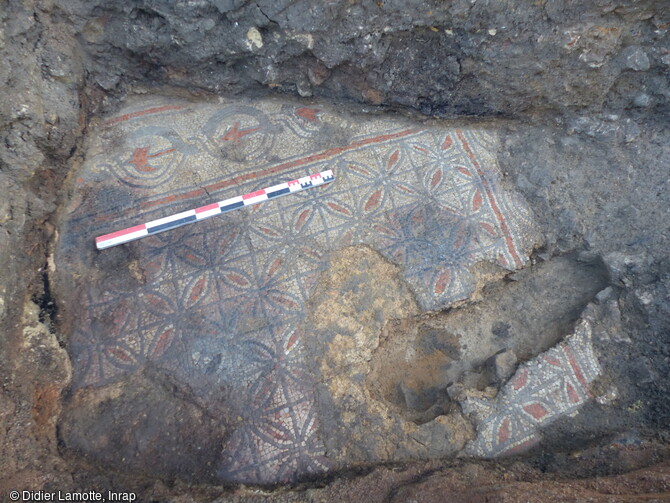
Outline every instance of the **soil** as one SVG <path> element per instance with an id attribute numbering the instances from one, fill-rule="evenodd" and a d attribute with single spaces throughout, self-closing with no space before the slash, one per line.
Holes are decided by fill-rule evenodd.
<path id="1" fill-rule="evenodd" d="M 0 261 L 0 495 L 13 490 L 133 490 L 145 501 L 543 501 L 670 501 L 668 426 L 670 422 L 670 128 L 668 124 L 670 48 L 668 8 L 666 1 L 502 1 L 267 1 L 219 0 L 165 4 L 144 0 L 120 3 L 49 0 L 0 0 Z M 315 363 L 331 377 L 319 398 L 337 426 L 347 421 L 332 400 L 338 385 L 357 391 L 356 414 L 393 418 L 381 422 L 374 441 L 351 422 L 351 446 L 334 437 L 328 446 L 335 453 L 350 449 L 361 463 L 338 467 L 327 476 L 288 487 L 264 488 L 219 486 L 207 464 L 217 449 L 194 442 L 193 425 L 207 424 L 209 438 L 226 439 L 228 425 L 212 418 L 157 369 L 133 377 L 130 394 L 113 387 L 72 395 L 67 327 L 59 317 L 63 301 L 52 291 L 53 253 L 59 230 L 59 211 L 71 196 L 72 178 L 83 160 L 86 135 L 92 119 L 118 109 L 128 96 L 156 92 L 190 97 L 291 95 L 307 101 L 317 98 L 359 111 L 456 120 L 479 118 L 499 130 L 502 183 L 524 194 L 542 234 L 530 267 L 512 275 L 493 269 L 482 269 L 479 295 L 449 312 L 422 314 L 394 266 L 366 248 L 347 248 L 323 277 L 313 299 L 314 306 L 347 286 L 337 278 L 339 266 L 348 280 L 359 275 L 358 301 L 386 314 L 312 321 L 330 351 L 316 353 Z M 590 323 L 603 372 L 592 385 L 594 397 L 578 415 L 551 423 L 543 431 L 541 445 L 519 457 L 498 461 L 452 459 L 448 456 L 474 436 L 471 426 L 442 382 L 483 393 L 495 393 L 518 365 L 558 343 L 580 318 Z M 132 405 L 139 400 L 152 403 L 164 419 L 159 425 L 144 424 L 144 436 L 170 433 L 193 462 L 181 467 L 146 444 L 128 469 L 112 468 L 125 454 L 114 446 L 130 441 L 126 430 L 99 431 L 86 417 L 114 400 L 124 420 L 143 424 Z M 344 348 L 352 361 L 335 359 L 343 350 L 330 324 L 343 323 L 361 334 L 358 347 Z M 90 457 L 70 447 L 73 430 L 87 432 Z M 377 275 L 393 285 L 393 300 L 374 292 Z M 398 442 L 393 432 L 409 430 L 421 441 L 410 447 Z M 73 400 L 79 406 L 63 413 L 63 399 Z M 187 419 L 182 423 L 170 420 L 177 410 Z M 521 317 L 516 307 L 520 301 L 530 308 Z M 539 325 L 543 338 L 528 342 Z"/>

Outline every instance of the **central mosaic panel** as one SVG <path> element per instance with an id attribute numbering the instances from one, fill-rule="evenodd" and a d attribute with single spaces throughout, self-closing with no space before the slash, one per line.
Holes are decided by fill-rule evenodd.
<path id="1" fill-rule="evenodd" d="M 495 134 L 485 129 L 454 129 L 374 116 L 350 116 L 322 107 L 308 107 L 276 101 L 193 103 L 162 98 L 135 104 L 99 125 L 89 140 L 88 155 L 74 186 L 72 200 L 63 219 L 56 259 L 60 287 L 72 299 L 65 315 L 70 332 L 68 346 L 74 365 L 73 390 L 107 385 L 152 364 L 184 384 L 210 412 L 226 416 L 233 426 L 222 455 L 219 478 L 230 481 L 268 483 L 289 481 L 328 470 L 330 464 L 322 441 L 314 395 L 315 379 L 304 342 L 310 333 L 305 321 L 310 295 L 334 252 L 352 245 L 366 244 L 399 266 L 421 309 L 437 311 L 471 295 L 477 285 L 472 266 L 484 260 L 508 269 L 523 267 L 533 243 L 528 207 L 515 194 L 502 190 L 495 157 L 498 146 Z M 328 169 L 336 175 L 332 183 L 110 249 L 95 251 L 96 236 Z"/>

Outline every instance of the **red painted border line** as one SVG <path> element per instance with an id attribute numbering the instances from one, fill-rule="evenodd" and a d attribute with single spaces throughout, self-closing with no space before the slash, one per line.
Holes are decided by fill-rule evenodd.
<path id="1" fill-rule="evenodd" d="M 110 119 L 104 122 L 106 126 L 114 124 L 145 115 L 163 112 L 163 111 L 178 110 L 183 109 L 185 106 L 169 105 L 158 107 L 149 108 L 145 110 L 134 112 L 122 115 L 118 117 Z"/>
<path id="2" fill-rule="evenodd" d="M 589 384 L 584 376 L 580 367 L 577 363 L 573 353 L 567 344 L 564 347 L 564 351 L 566 355 L 576 377 L 582 386 L 585 393 L 590 396 Z"/>
<path id="3" fill-rule="evenodd" d="M 144 209 L 167 203 L 204 195 L 210 192 L 222 189 L 230 186 L 239 184 L 260 177 L 276 173 L 288 169 L 303 166 L 315 162 L 321 161 L 340 154 L 360 147 L 400 138 L 423 131 L 419 129 L 408 129 L 395 133 L 391 133 L 361 140 L 356 141 L 346 146 L 331 148 L 315 154 L 299 159 L 282 163 L 271 167 L 261 171 L 240 175 L 227 180 L 211 184 L 205 187 L 179 194 L 172 195 L 153 201 L 147 201 L 141 204 L 140 208 Z"/>
<path id="4" fill-rule="evenodd" d="M 504 235 L 508 249 L 514 260 L 518 268 L 522 267 L 523 263 L 517 253 L 514 244 L 511 234 L 503 216 L 496 203 L 488 182 L 475 156 L 461 130 L 457 130 L 456 133 L 478 174 L 483 184 L 490 204 L 499 222 Z"/>

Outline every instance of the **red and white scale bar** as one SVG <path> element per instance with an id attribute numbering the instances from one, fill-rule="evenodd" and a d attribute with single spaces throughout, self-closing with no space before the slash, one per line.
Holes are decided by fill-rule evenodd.
<path id="1" fill-rule="evenodd" d="M 297 192 L 328 183 L 334 180 L 334 175 L 331 169 L 322 172 L 263 189 L 254 192 L 183 212 L 101 236 L 96 238 L 96 246 L 99 250 L 125 243 L 182 226 L 190 223 L 199 221 L 234 210 L 247 206 L 257 204 L 270 199 Z"/>

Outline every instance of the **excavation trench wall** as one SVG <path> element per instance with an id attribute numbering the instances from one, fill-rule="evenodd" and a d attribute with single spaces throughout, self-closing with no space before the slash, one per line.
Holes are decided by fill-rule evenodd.
<path id="1" fill-rule="evenodd" d="M 59 328 L 59 300 L 52 295 L 53 251 L 59 227 L 58 209 L 70 196 L 72 174 L 81 163 L 83 142 L 91 117 L 113 113 L 127 95 L 157 91 L 183 97 L 243 94 L 247 97 L 283 94 L 308 100 L 315 97 L 362 110 L 393 109 L 395 113 L 514 120 L 501 122 L 499 161 L 506 183 L 524 193 L 541 227 L 544 242 L 536 261 L 577 250 L 585 262 L 603 261 L 609 289 L 589 311 L 611 369 L 600 384 L 603 397 L 615 382 L 617 398 L 605 405 L 594 403 L 588 417 L 551 425 L 558 449 L 561 438 L 573 438 L 577 446 L 634 429 L 662 439 L 670 416 L 668 371 L 670 264 L 668 260 L 668 127 L 670 48 L 668 8 L 665 1 L 520 2 L 265 1 L 142 2 L 4 1 L 0 2 L 0 263 L 0 369 L 0 456 L 3 472 L 0 490 L 56 484 L 59 488 L 129 484 L 126 474 L 116 474 L 62 448 L 57 422 L 71 379 L 67 333 Z M 568 464 L 557 454 L 538 458 L 542 468 L 564 473 Z M 143 479 L 136 487 L 160 492 L 165 489 Z"/>

